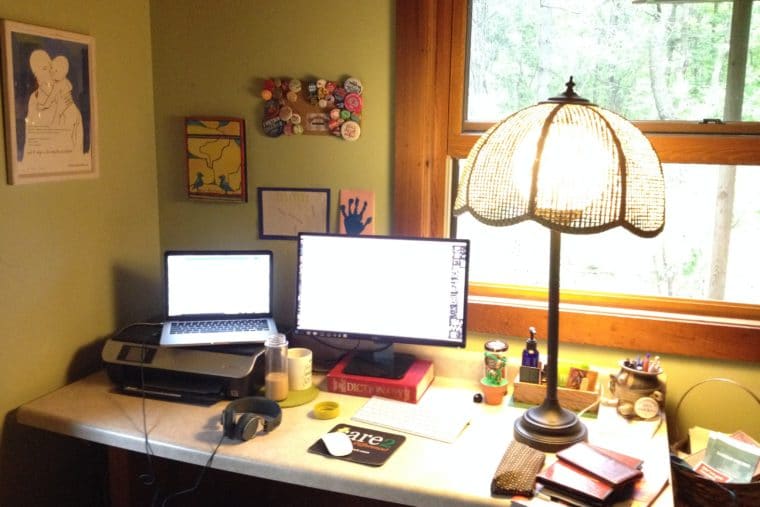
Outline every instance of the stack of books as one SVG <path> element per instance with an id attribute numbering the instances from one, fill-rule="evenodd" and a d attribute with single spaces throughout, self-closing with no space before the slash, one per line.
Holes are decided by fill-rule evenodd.
<path id="1" fill-rule="evenodd" d="M 627 500 L 629 505 L 646 504 L 654 500 L 667 482 L 667 476 L 655 486 L 651 482 L 645 487 L 649 490 L 657 489 L 646 494 L 649 498 L 634 502 L 637 490 L 643 488 L 646 480 L 642 471 L 643 460 L 607 449 L 582 442 L 574 445 L 557 453 L 558 460 L 539 473 L 535 480 L 541 485 L 540 493 L 562 502 L 580 506 L 606 506 Z"/>

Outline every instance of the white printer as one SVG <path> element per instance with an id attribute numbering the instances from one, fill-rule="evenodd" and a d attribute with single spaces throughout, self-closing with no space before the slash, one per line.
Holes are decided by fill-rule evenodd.
<path id="1" fill-rule="evenodd" d="M 100 353 L 110 380 L 123 392 L 165 399 L 198 403 L 212 403 L 222 399 L 232 399 L 255 394 L 263 384 L 264 371 L 263 346 L 259 344 L 252 344 L 228 346 L 187 347 L 160 347 L 161 325 L 137 324 L 127 328 L 114 337 L 107 339 Z"/>

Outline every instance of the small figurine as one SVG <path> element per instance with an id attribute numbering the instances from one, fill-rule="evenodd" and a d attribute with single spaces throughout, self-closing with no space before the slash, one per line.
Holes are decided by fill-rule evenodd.
<path id="1" fill-rule="evenodd" d="M 503 375 L 507 360 L 506 356 L 499 355 L 486 351 L 485 353 L 485 361 L 487 366 L 486 375 L 481 379 L 481 383 L 486 403 L 492 405 L 497 405 L 501 403 L 506 392 L 508 380 Z"/>

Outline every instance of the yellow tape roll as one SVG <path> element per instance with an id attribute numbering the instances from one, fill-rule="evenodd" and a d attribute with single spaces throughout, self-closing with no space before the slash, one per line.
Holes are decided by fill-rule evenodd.
<path id="1" fill-rule="evenodd" d="M 314 406 L 314 414 L 317 419 L 332 419 L 336 417 L 340 414 L 340 407 L 338 403 L 330 401 L 327 401 L 318 403 Z"/>

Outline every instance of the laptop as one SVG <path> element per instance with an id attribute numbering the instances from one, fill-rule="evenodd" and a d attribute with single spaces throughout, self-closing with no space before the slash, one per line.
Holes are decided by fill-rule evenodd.
<path id="1" fill-rule="evenodd" d="M 162 329 L 160 345 L 167 347 L 219 345 L 249 343 L 263 343 L 267 337 L 278 332 L 271 311 L 273 287 L 273 258 L 272 251 L 166 251 L 165 256 L 165 305 L 167 316 Z"/>

